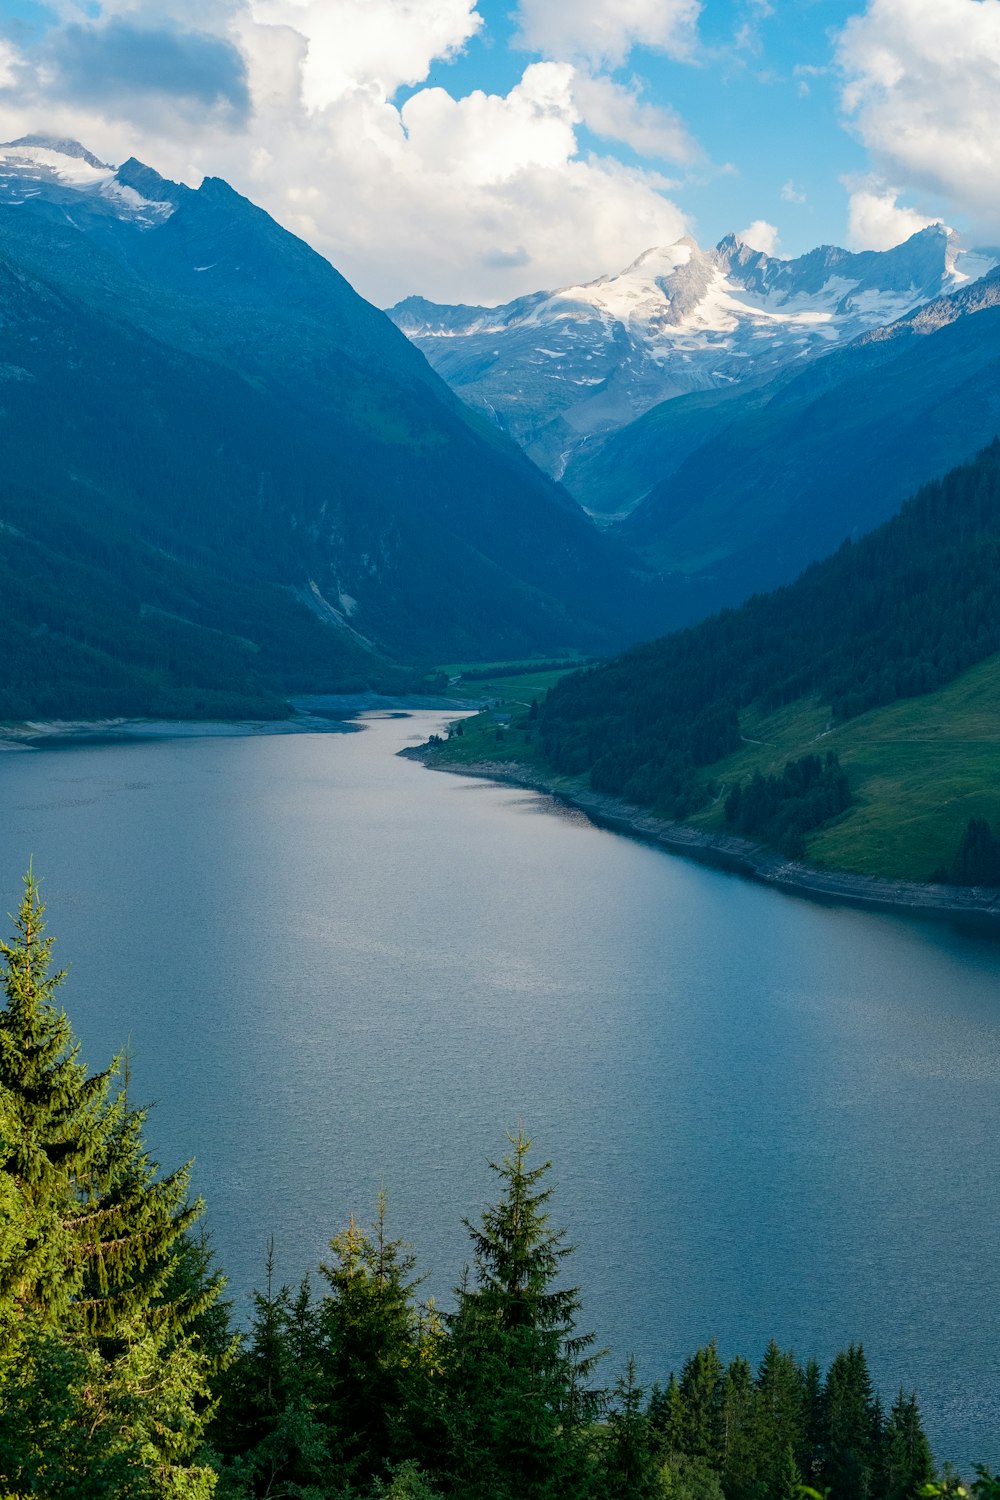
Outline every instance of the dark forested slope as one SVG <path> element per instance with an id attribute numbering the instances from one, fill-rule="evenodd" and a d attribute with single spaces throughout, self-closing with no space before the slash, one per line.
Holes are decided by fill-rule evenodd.
<path id="1" fill-rule="evenodd" d="M 601 537 L 564 491 L 540 474 L 515 447 L 464 409 L 386 317 L 363 301 L 323 259 L 222 183 L 210 178 L 196 193 L 129 162 L 115 183 L 159 206 L 155 223 L 137 223 L 110 212 L 106 199 L 47 184 L 37 196 L 0 204 L 0 509 L 7 623 L 0 662 L 13 689 L 0 714 L 115 712 L 126 702 L 163 712 L 166 698 L 203 690 L 253 697 L 380 675 L 386 657 L 415 661 L 599 645 L 641 634 L 634 570 L 618 546 Z M 59 691 L 37 691 L 54 666 L 46 635 L 59 637 Z"/>
<path id="2" fill-rule="evenodd" d="M 769 384 L 748 391 L 700 394 L 664 404 L 578 459 L 565 477 L 583 503 L 605 513 L 635 506 L 619 533 L 677 579 L 672 619 L 681 624 L 790 580 L 809 562 L 832 551 L 847 535 L 857 537 L 890 517 L 918 486 L 942 475 L 992 439 L 1000 426 L 1000 279 L 994 274 L 803 368 L 786 370 Z"/>
<path id="3" fill-rule="evenodd" d="M 538 715 L 542 749 L 549 763 L 562 771 L 589 772 L 593 786 L 658 808 L 668 816 L 685 816 L 708 797 L 709 766 L 741 745 L 741 716 L 751 709 L 765 712 L 810 696 L 829 706 L 831 720 L 840 721 L 882 704 L 931 691 L 1000 649 L 1000 442 L 996 441 L 974 461 L 923 489 L 893 519 L 856 544 L 846 542 L 832 558 L 812 566 L 793 584 L 559 682 Z"/>

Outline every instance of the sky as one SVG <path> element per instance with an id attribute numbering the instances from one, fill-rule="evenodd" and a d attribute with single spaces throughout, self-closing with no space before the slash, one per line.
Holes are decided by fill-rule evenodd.
<path id="1" fill-rule="evenodd" d="M 45 0 L 0 0 L 0 140 L 37 132 L 74 138 L 113 164 L 134 155 L 166 176 L 196 187 L 205 175 L 221 176 L 326 255 L 367 298 L 383 306 L 415 292 L 440 302 L 490 303 L 619 271 L 649 247 L 690 235 L 707 247 L 731 231 L 768 253 L 794 257 L 824 242 L 882 250 L 938 219 L 957 229 L 968 246 L 1000 243 L 1000 0 Z"/>

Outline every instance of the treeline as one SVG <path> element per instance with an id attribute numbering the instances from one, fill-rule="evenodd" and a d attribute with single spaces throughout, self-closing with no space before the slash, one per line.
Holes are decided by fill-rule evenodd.
<path id="1" fill-rule="evenodd" d="M 763 776 L 759 769 L 746 784 L 737 781 L 726 797 L 724 811 L 726 823 L 734 831 L 747 836 L 760 838 L 795 859 L 805 855 L 805 835 L 829 821 L 851 805 L 852 795 L 848 780 L 835 753 L 830 751 L 824 757 L 808 755 L 786 764 L 780 776 Z"/>
<path id="2" fill-rule="evenodd" d="M 888 1414 L 874 1391 L 863 1348 L 855 1345 L 835 1356 L 824 1378 L 815 1360 L 802 1365 L 792 1352 L 783 1352 L 772 1340 L 756 1373 L 745 1359 L 737 1358 L 724 1367 L 714 1343 L 698 1351 L 686 1362 L 679 1379 L 672 1375 L 665 1389 L 655 1388 L 646 1413 L 652 1445 L 662 1454 L 675 1486 L 669 1492 L 703 1500 L 797 1500 L 804 1485 L 835 1497 L 858 1495 L 874 1500 L 900 1500 L 917 1495 L 936 1478 L 934 1464 L 915 1396 L 900 1391 Z"/>
<path id="3" fill-rule="evenodd" d="M 611 661 L 562 679 L 550 692 L 538 720 L 543 753 L 550 766 L 567 774 L 588 773 L 594 787 L 652 807 L 665 816 L 682 817 L 704 805 L 713 791 L 706 768 L 740 746 L 740 715 L 751 709 L 767 712 L 809 696 L 829 705 L 832 719 L 842 721 L 877 706 L 934 690 L 1000 649 L 1000 443 L 998 439 L 972 462 L 923 489 L 893 519 L 857 543 L 845 542 L 834 556 L 809 568 L 794 584 L 713 617 L 699 625 L 633 649 Z"/>
<path id="4" fill-rule="evenodd" d="M 10 1500 L 358 1500 L 793 1500 L 801 1483 L 819 1485 L 834 1500 L 919 1500 L 935 1471 L 915 1398 L 902 1392 L 887 1415 L 874 1392 L 861 1348 L 838 1354 L 825 1375 L 771 1343 L 757 1372 L 742 1358 L 723 1367 L 714 1345 L 698 1351 L 666 1385 L 645 1396 L 630 1362 L 611 1390 L 600 1387 L 595 1337 L 579 1328 L 580 1297 L 563 1276 L 569 1246 L 548 1218 L 548 1164 L 529 1164 L 530 1142 L 519 1132 L 494 1170 L 498 1198 L 469 1229 L 471 1263 L 446 1311 L 422 1300 L 410 1248 L 388 1234 L 383 1202 L 370 1231 L 352 1221 L 333 1240 L 314 1287 L 308 1279 L 294 1292 L 266 1281 L 247 1335 L 233 1335 L 210 1253 L 194 1231 L 202 1204 L 189 1202 L 187 1168 L 161 1175 L 143 1146 L 144 1113 L 131 1103 L 118 1063 L 89 1075 L 56 994 L 63 975 L 52 972 L 37 885 L 29 874 L 12 941 L 0 944 L 4 1004 L 0 1012 L 0 1493 Z"/>

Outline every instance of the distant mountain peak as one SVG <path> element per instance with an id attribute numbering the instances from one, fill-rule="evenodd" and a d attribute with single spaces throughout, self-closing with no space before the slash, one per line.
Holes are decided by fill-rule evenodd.
<path id="1" fill-rule="evenodd" d="M 813 358 L 978 280 L 1000 262 L 1000 252 L 963 250 L 952 230 L 936 222 L 889 251 L 855 251 L 824 245 L 792 260 L 770 256 L 730 232 L 713 249 L 703 250 L 691 237 L 645 250 L 622 271 L 550 292 L 538 292 L 491 309 L 436 306 L 412 297 L 389 313 L 454 389 L 515 437 L 541 466 L 560 479 L 573 454 L 592 439 L 626 424 L 657 403 L 680 395 L 762 381 L 792 362 Z"/>
<path id="2" fill-rule="evenodd" d="M 169 218 L 177 205 L 179 189 L 131 157 L 120 170 L 93 154 L 77 141 L 36 132 L 0 146 L 0 204 L 17 207 L 30 200 L 48 200 L 66 205 L 74 196 L 89 201 L 91 211 L 126 221 L 141 229 L 149 229 Z"/>
<path id="3" fill-rule="evenodd" d="M 113 171 L 114 167 L 110 164 L 102 161 L 75 139 L 51 136 L 43 133 L 36 133 L 21 137 L 14 141 L 0 144 L 0 151 L 7 151 L 16 148 L 38 148 L 76 160 L 81 160 L 93 168 L 106 171 Z"/>

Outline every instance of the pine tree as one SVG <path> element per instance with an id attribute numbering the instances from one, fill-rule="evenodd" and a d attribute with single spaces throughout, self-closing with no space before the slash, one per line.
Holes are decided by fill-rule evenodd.
<path id="1" fill-rule="evenodd" d="M 385 1196 L 380 1193 L 373 1235 L 367 1235 L 354 1220 L 331 1241 L 332 1260 L 319 1268 L 329 1287 L 317 1310 L 320 1345 L 322 1412 L 332 1431 L 340 1469 L 353 1482 L 366 1482 L 412 1455 L 410 1437 L 419 1420 L 423 1366 L 420 1353 L 421 1321 L 415 1301 L 414 1258 L 405 1242 L 387 1237 Z"/>
<path id="2" fill-rule="evenodd" d="M 724 1381 L 724 1370 L 714 1341 L 695 1352 L 683 1367 L 680 1380 L 680 1393 L 684 1409 L 683 1450 L 689 1457 L 705 1459 L 714 1469 L 721 1468 L 723 1457 L 723 1433 L 722 1412 Z"/>
<path id="3" fill-rule="evenodd" d="M 824 1422 L 824 1460 L 822 1476 L 824 1485 L 829 1488 L 831 1500 L 868 1500 L 877 1456 L 875 1449 L 875 1405 L 867 1363 L 862 1346 L 852 1346 L 835 1357 L 827 1374 L 823 1396 Z"/>
<path id="4" fill-rule="evenodd" d="M 935 1468 L 930 1446 L 924 1432 L 915 1394 L 907 1398 L 901 1389 L 889 1417 L 885 1430 L 883 1465 L 885 1500 L 916 1500 L 925 1486 L 935 1478 Z"/>
<path id="5" fill-rule="evenodd" d="M 577 1334 L 574 1324 L 580 1305 L 578 1290 L 555 1285 L 564 1260 L 570 1253 L 563 1231 L 550 1229 L 546 1207 L 552 1191 L 540 1185 L 551 1164 L 529 1169 L 526 1161 L 531 1144 L 520 1129 L 510 1140 L 514 1152 L 491 1166 L 503 1185 L 501 1200 L 484 1212 L 479 1227 L 465 1221 L 473 1243 L 474 1279 L 457 1288 L 457 1310 L 446 1319 L 449 1335 L 446 1380 L 452 1490 L 459 1496 L 487 1500 L 554 1500 L 583 1491 L 587 1460 L 584 1448 L 584 1423 L 594 1415 L 600 1398 L 587 1384 L 598 1356 L 588 1353 L 594 1336 Z"/>
<path id="6" fill-rule="evenodd" d="M 176 1333 L 218 1296 L 219 1282 L 211 1282 L 171 1301 L 163 1299 L 179 1242 L 203 1210 L 202 1202 L 186 1203 L 189 1167 L 159 1179 L 141 1140 L 146 1112 L 129 1109 L 125 1089 L 111 1093 L 121 1062 L 88 1077 L 68 1017 L 53 1002 L 65 972 L 50 974 L 52 939 L 46 937 L 38 886 L 29 870 L 13 943 L 0 942 L 6 1003 L 0 1011 L 0 1087 L 9 1102 L 12 1130 L 0 1165 L 16 1182 L 33 1223 L 21 1257 L 9 1272 L 21 1301 L 65 1331 L 71 1322 L 79 1331 L 113 1340 L 128 1337 L 152 1322 Z"/>
<path id="7" fill-rule="evenodd" d="M 50 973 L 52 940 L 46 937 L 37 885 L 29 869 L 12 942 L 0 942 L 5 1003 L 0 1011 L 1 1195 L 11 1196 L 18 1209 L 19 1227 L 0 1259 L 0 1305 L 15 1308 L 19 1339 L 0 1373 L 0 1466 L 10 1488 L 37 1489 L 33 1474 L 44 1473 L 46 1494 L 99 1494 L 110 1470 L 125 1464 L 150 1495 L 207 1496 L 213 1476 L 193 1462 L 212 1408 L 207 1383 L 214 1360 L 194 1330 L 218 1296 L 220 1283 L 195 1256 L 185 1255 L 187 1231 L 202 1207 L 186 1203 L 187 1169 L 159 1179 L 141 1141 L 145 1113 L 129 1108 L 125 1088 L 112 1092 L 119 1065 L 88 1076 L 66 1015 L 53 1003 L 64 974 Z M 62 1392 L 58 1415 L 48 1422 L 46 1393 L 57 1386 Z M 83 1450 L 69 1436 L 77 1428 L 92 1434 Z M 28 1440 L 32 1431 L 50 1433 L 42 1444 Z"/>
<path id="8" fill-rule="evenodd" d="M 653 1500 L 660 1495 L 659 1473 L 650 1421 L 642 1406 L 643 1390 L 637 1385 L 634 1359 L 629 1357 L 624 1375 L 616 1383 L 612 1405 L 607 1415 L 606 1439 L 603 1456 L 603 1481 L 606 1493 L 613 1500 Z"/>

